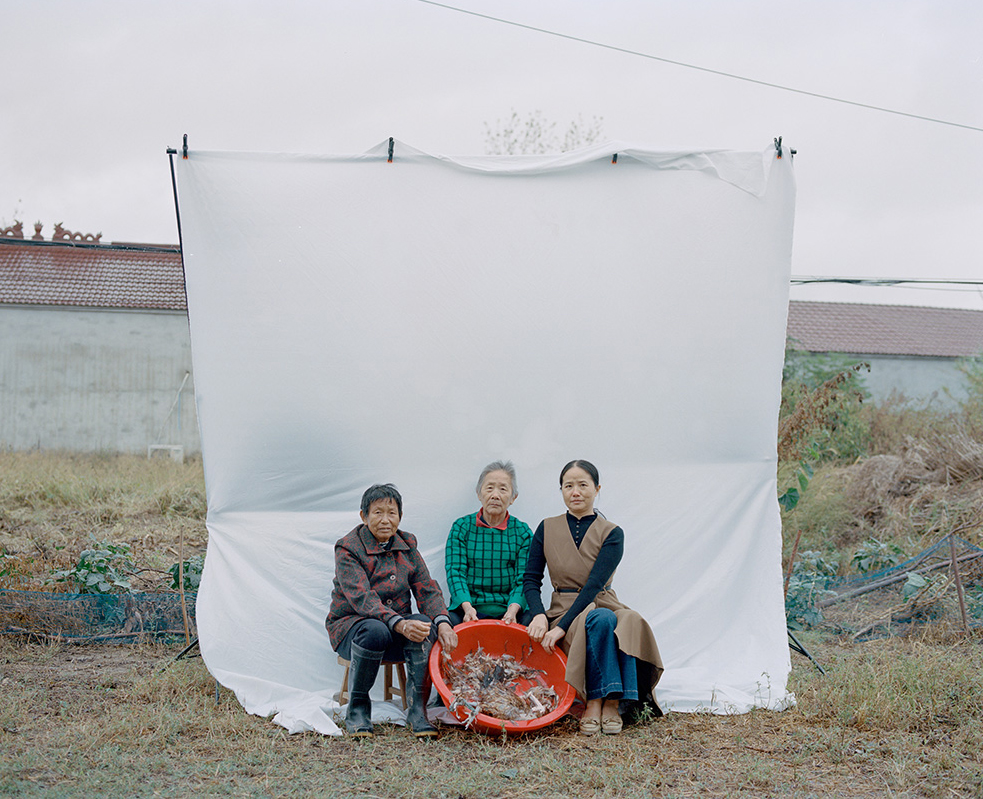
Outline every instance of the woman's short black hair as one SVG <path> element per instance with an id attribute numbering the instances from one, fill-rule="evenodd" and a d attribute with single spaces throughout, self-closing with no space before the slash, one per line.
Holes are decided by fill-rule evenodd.
<path id="1" fill-rule="evenodd" d="M 361 500 L 361 513 L 367 516 L 372 503 L 380 500 L 391 499 L 395 501 L 399 515 L 402 516 L 402 501 L 401 496 L 395 485 L 389 483 L 385 484 L 375 484 L 368 488 L 363 494 Z"/>
<path id="2" fill-rule="evenodd" d="M 596 467 L 588 461 L 580 459 L 576 459 L 566 464 L 561 471 L 559 481 L 562 488 L 564 476 L 571 468 L 580 468 L 587 472 L 596 487 L 599 487 L 599 473 Z"/>

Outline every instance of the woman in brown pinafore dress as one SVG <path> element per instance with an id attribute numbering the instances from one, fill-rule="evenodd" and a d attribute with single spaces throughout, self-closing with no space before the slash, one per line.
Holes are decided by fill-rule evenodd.
<path id="1" fill-rule="evenodd" d="M 575 460 L 564 466 L 560 476 L 561 493 L 568 510 L 565 515 L 545 519 L 534 533 L 523 583 L 524 596 L 534 617 L 528 628 L 530 637 L 551 652 L 558 645 L 567 653 L 566 680 L 587 703 L 579 728 L 584 735 L 621 733 L 621 701 L 651 702 L 657 715 L 661 715 L 653 690 L 664 669 L 652 629 L 642 616 L 619 601 L 610 584 L 624 551 L 624 534 L 621 528 L 598 515 L 593 506 L 600 487 L 597 468 L 587 461 Z M 540 594 L 545 567 L 548 567 L 553 591 L 549 610 L 544 610 Z"/>

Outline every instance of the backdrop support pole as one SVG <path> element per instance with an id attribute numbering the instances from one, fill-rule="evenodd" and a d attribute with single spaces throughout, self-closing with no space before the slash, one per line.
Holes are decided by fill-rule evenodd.
<path id="1" fill-rule="evenodd" d="M 791 641 L 790 648 L 794 651 L 807 657 L 815 666 L 821 674 L 825 676 L 826 672 L 823 668 L 801 643 L 796 637 L 789 627 L 787 629 L 788 636 Z"/>

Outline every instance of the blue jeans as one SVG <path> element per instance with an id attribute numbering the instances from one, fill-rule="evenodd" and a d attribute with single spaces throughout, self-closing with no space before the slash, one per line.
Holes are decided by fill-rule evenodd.
<path id="1" fill-rule="evenodd" d="M 615 633 L 617 618 L 614 612 L 608 609 L 596 608 L 588 613 L 585 623 L 586 643 L 586 679 L 587 699 L 615 699 L 638 700 L 636 659 L 620 651 Z"/>

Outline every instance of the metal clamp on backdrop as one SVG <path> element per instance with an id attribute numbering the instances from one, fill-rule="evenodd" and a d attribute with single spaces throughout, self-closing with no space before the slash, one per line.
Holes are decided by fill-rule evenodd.
<path id="1" fill-rule="evenodd" d="M 775 148 L 777 152 L 777 158 L 781 159 L 783 155 L 782 141 L 782 137 L 780 136 L 776 138 L 775 137 L 774 142 Z M 790 156 L 794 158 L 797 152 L 796 149 L 789 149 Z"/>

